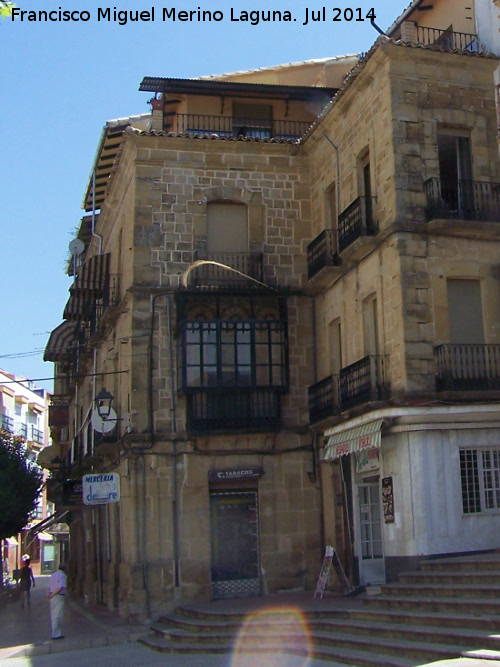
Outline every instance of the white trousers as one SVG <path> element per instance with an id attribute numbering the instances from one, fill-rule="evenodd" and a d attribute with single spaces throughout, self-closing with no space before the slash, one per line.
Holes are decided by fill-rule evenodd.
<path id="1" fill-rule="evenodd" d="M 64 609 L 65 596 L 58 594 L 50 599 L 50 612 L 51 618 L 52 638 L 54 639 L 62 635 L 61 630 L 61 625 L 63 617 Z"/>

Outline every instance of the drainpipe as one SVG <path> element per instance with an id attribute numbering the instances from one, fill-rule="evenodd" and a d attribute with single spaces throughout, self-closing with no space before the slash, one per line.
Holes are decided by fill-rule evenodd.
<path id="1" fill-rule="evenodd" d="M 174 590 L 179 588 L 179 542 L 178 519 L 177 496 L 177 479 L 176 466 L 177 460 L 176 441 L 173 437 L 172 444 L 172 510 L 173 532 L 173 549 L 174 571 Z M 169 358 L 170 372 L 171 394 L 170 405 L 171 403 L 171 421 L 172 425 L 171 430 L 172 434 L 176 434 L 177 430 L 176 421 L 176 412 L 175 393 L 174 370 L 173 347 L 171 324 L 171 293 L 167 297 L 167 336 L 169 343 Z"/>
<path id="2" fill-rule="evenodd" d="M 98 254 L 101 255 L 102 245 L 102 237 L 95 232 L 95 192 L 96 172 L 95 167 L 92 172 L 92 215 L 91 230 L 92 236 L 98 238 Z M 93 373 L 92 396 L 92 407 L 95 403 L 96 391 L 97 352 L 97 348 L 94 348 L 93 361 Z M 94 429 L 92 429 L 92 438 L 91 442 L 92 446 L 92 450 L 91 455 L 93 455 L 95 450 L 95 440 Z"/>
<path id="3" fill-rule="evenodd" d="M 171 315 L 172 311 L 171 300 L 172 295 L 170 291 L 154 295 L 152 299 L 152 311 L 150 328 L 148 382 L 148 397 L 150 442 L 146 449 L 152 449 L 155 441 L 154 424 L 153 391 L 153 364 L 154 358 L 153 351 L 154 329 L 156 310 L 156 298 L 167 296 L 167 335 L 169 346 L 169 358 L 171 393 L 170 401 L 172 426 L 171 431 L 172 435 L 177 433 L 176 419 L 176 413 L 174 367 Z M 177 495 L 177 476 L 176 471 L 177 455 L 176 440 L 172 437 L 172 507 L 173 549 L 174 590 L 179 588 L 179 541 Z M 145 526 L 145 515 L 143 523 Z"/>
<path id="4" fill-rule="evenodd" d="M 370 22 L 373 28 L 381 35 L 388 37 L 388 35 L 375 23 L 374 19 L 370 19 Z"/>
<path id="5" fill-rule="evenodd" d="M 102 237 L 95 232 L 95 183 L 96 173 L 94 168 L 92 175 L 92 216 L 91 229 L 92 235 L 98 239 L 98 254 L 100 255 L 102 251 Z"/>

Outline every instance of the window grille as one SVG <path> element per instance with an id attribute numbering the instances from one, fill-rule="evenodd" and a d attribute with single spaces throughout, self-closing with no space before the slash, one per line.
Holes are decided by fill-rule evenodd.
<path id="1" fill-rule="evenodd" d="M 463 510 L 467 514 L 496 510 L 500 509 L 500 448 L 483 448 L 479 449 L 460 449 L 460 464 Z"/>

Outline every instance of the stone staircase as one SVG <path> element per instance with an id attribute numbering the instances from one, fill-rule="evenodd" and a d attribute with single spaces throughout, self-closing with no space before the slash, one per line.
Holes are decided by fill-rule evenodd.
<path id="1" fill-rule="evenodd" d="M 260 613 L 253 613 L 245 619 L 245 612 L 232 610 L 230 602 L 222 611 L 192 606 L 178 607 L 174 613 L 163 617 L 152 626 L 150 636 L 140 641 L 157 651 L 201 653 L 274 653 L 280 665 L 279 654 L 289 653 L 310 656 L 358 667 L 409 667 L 462 656 L 500 661 L 500 554 L 495 553 L 484 556 L 423 561 L 419 571 L 400 575 L 398 583 L 383 585 L 379 595 L 353 599 L 351 607 L 345 597 L 340 608 L 299 610 L 284 606 L 263 606 Z"/>

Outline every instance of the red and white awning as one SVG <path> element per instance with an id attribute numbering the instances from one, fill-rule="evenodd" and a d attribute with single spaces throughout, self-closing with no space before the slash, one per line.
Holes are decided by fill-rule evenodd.
<path id="1" fill-rule="evenodd" d="M 345 455 L 364 450 L 381 447 L 381 427 L 384 419 L 380 419 L 341 432 L 330 435 L 326 445 L 323 460 L 328 461 L 335 460 Z"/>

